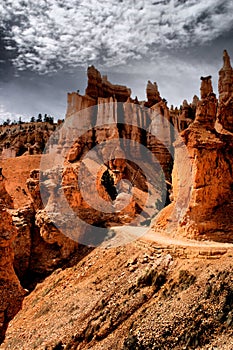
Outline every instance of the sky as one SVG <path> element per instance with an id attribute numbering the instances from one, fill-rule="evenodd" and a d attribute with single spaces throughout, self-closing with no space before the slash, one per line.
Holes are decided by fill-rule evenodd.
<path id="1" fill-rule="evenodd" d="M 15 119 L 22 115 L 24 119 L 47 113 L 59 119 L 65 116 L 67 92 L 79 90 L 83 94 L 87 83 L 86 72 L 88 65 L 94 64 L 103 74 L 107 74 L 110 82 L 127 85 L 132 91 L 132 97 L 137 96 L 140 100 L 144 100 L 147 80 L 156 81 L 162 97 L 166 98 L 169 105 L 179 106 L 185 98 L 190 102 L 194 94 L 199 95 L 200 76 L 212 75 L 214 88 L 217 94 L 218 71 L 222 65 L 222 51 L 226 48 L 233 59 L 233 0 L 87 0 L 1 0 L 0 7 L 0 120 Z"/>

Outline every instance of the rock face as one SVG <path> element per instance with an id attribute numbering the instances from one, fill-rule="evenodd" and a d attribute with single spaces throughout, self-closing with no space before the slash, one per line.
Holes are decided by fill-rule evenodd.
<path id="1" fill-rule="evenodd" d="M 68 101 L 66 118 L 67 128 L 61 131 L 58 137 L 58 144 L 57 151 L 66 157 L 67 162 L 63 174 L 63 184 L 67 198 L 71 201 L 73 210 L 92 223 L 104 222 L 108 225 L 127 222 L 130 218 L 129 212 L 134 215 L 143 210 L 145 214 L 144 220 L 157 212 L 158 202 L 162 203 L 168 198 L 166 194 L 166 184 L 159 184 L 160 190 L 151 189 L 158 197 L 145 208 L 143 204 L 148 190 L 143 171 L 147 170 L 153 178 L 153 173 L 149 168 L 154 162 L 155 158 L 162 168 L 153 171 L 158 174 L 157 178 L 161 178 L 160 174 L 162 171 L 167 182 L 171 182 L 172 154 L 172 145 L 174 134 L 171 127 L 169 110 L 165 101 L 160 96 L 156 83 L 147 82 L 147 103 L 130 99 L 131 89 L 117 85 L 113 85 L 92 66 L 88 70 L 88 85 L 84 97 L 77 93 L 68 94 Z M 134 191 L 133 200 L 129 205 L 126 193 L 117 192 L 116 201 L 113 205 L 118 212 L 119 204 L 125 202 L 125 209 L 120 213 L 107 215 L 91 209 L 83 199 L 80 193 L 80 188 L 73 185 L 78 183 L 78 178 L 81 161 L 89 151 L 98 146 L 97 154 L 93 155 L 90 163 L 93 169 L 85 170 L 93 180 L 84 192 L 95 194 L 95 179 L 93 171 L 97 165 L 94 159 L 100 151 L 104 168 L 108 170 L 113 178 L 115 187 L 121 188 L 120 181 L 125 180 L 131 182 Z M 98 187 L 97 191 L 101 197 L 106 199 L 109 195 L 101 186 L 102 171 L 99 171 L 97 179 Z M 143 148 L 151 151 L 145 156 Z M 68 124 L 72 124 L 72 130 Z"/>
<path id="2" fill-rule="evenodd" d="M 34 228 L 33 222 L 34 220 L 34 212 L 30 206 L 19 209 L 12 212 L 12 216 L 13 222 L 17 231 L 17 233 L 13 242 L 14 258 L 14 268 L 17 275 L 20 281 L 23 282 L 30 269 L 30 265 L 32 252 L 32 231 Z"/>
<path id="3" fill-rule="evenodd" d="M 0 190 L 1 194 L 0 207 L 0 218 L 1 222 L 0 233 L 0 252 L 1 250 L 0 259 L 0 296 L 1 294 L 0 303 L 0 344 L 4 339 L 5 333 L 7 326 L 10 321 L 20 309 L 25 292 L 21 286 L 17 277 L 14 271 L 13 265 L 14 259 L 13 246 L 13 242 L 17 234 L 16 228 L 14 226 L 12 221 L 12 217 L 9 211 L 6 209 L 12 207 L 12 201 L 5 188 L 4 177 L 1 173 L 0 178 Z"/>
<path id="4" fill-rule="evenodd" d="M 43 204 L 40 193 L 40 185 L 39 181 L 40 171 L 39 169 L 35 169 L 31 171 L 28 179 L 27 180 L 27 187 L 32 199 L 32 203 L 34 211 L 38 210 L 43 209 Z"/>
<path id="5" fill-rule="evenodd" d="M 0 168 L 0 205 L 3 209 L 5 205 L 6 208 L 13 208 L 13 201 L 11 197 L 6 190 L 5 183 L 5 176 L 3 175 L 2 168 Z"/>
<path id="6" fill-rule="evenodd" d="M 218 120 L 224 129 L 228 131 L 233 132 L 233 70 L 230 62 L 230 58 L 226 50 L 224 50 L 223 57 L 223 66 L 219 73 L 219 82 L 218 86 L 219 90 L 219 101 L 218 116 Z"/>
<path id="7" fill-rule="evenodd" d="M 27 226 L 31 229 L 27 239 L 25 232 L 21 240 L 19 233 L 16 240 L 20 240 L 22 244 L 26 244 L 29 251 L 30 259 L 30 263 L 25 271 L 28 274 L 46 274 L 50 272 L 76 250 L 77 244 L 62 234 L 53 224 L 48 216 L 41 198 L 40 191 L 45 191 L 48 197 L 50 196 L 53 190 L 53 179 L 50 175 L 45 183 L 46 187 L 40 188 L 39 170 L 32 170 L 30 176 L 30 177 L 27 181 L 27 185 L 32 198 L 32 205 L 27 214 L 22 212 L 18 213 L 17 217 L 21 215 L 23 220 L 29 220 L 31 212 L 31 219 Z M 19 256 L 16 253 L 16 258 Z M 20 244 L 17 244 L 18 248 Z"/>
<path id="8" fill-rule="evenodd" d="M 72 92 L 74 93 L 68 93 L 67 102 L 67 108 L 66 117 L 68 117 L 79 111 L 83 110 L 95 105 L 96 104 L 96 100 L 88 95 L 82 96 L 77 92 Z"/>
<path id="9" fill-rule="evenodd" d="M 185 130 L 181 133 L 180 138 L 175 144 L 175 160 L 173 172 L 173 188 L 174 202 L 170 207 L 174 209 L 172 218 L 174 226 L 172 228 L 186 236 L 198 239 L 209 239 L 224 242 L 233 242 L 232 225 L 232 211 L 233 207 L 232 198 L 232 189 L 233 183 L 232 179 L 233 163 L 232 153 L 233 147 L 233 137 L 230 135 L 218 134 L 214 128 L 217 112 L 217 99 L 213 93 L 210 78 L 202 78 L 201 91 L 202 99 L 198 102 L 195 121 Z"/>
<path id="10" fill-rule="evenodd" d="M 63 263 L 77 248 L 78 244 L 62 234 L 52 223 L 45 210 L 41 199 L 39 181 L 39 170 L 33 170 L 30 174 L 27 184 L 31 198 L 28 197 L 29 204 L 17 209 L 13 209 L 13 200 L 6 191 L 5 186 L 5 178 L 1 172 L 0 179 L 0 191 L 1 197 L 0 204 L 1 208 L 2 230 L 2 234 L 0 242 L 6 249 L 2 247 L 2 260 L 4 265 L 6 258 L 4 254 L 9 254 L 7 260 L 10 268 L 14 273 L 14 278 L 17 282 L 20 289 L 19 279 L 22 285 L 29 289 L 34 288 L 34 283 L 53 271 L 58 265 Z M 51 191 L 50 179 L 48 181 L 48 189 L 43 189 L 46 191 Z M 9 238 L 3 238 L 5 233 L 9 234 Z M 10 214 L 6 208 L 11 208 Z M 4 273 L 8 274 L 7 269 Z"/>

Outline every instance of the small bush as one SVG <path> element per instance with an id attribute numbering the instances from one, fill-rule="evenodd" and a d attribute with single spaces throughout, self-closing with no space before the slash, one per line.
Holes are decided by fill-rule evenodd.
<path id="1" fill-rule="evenodd" d="M 142 276 L 140 277 L 139 278 L 137 282 L 137 287 L 142 287 L 151 286 L 156 290 L 154 291 L 158 291 L 166 281 L 166 271 L 163 270 L 159 271 L 157 269 L 153 269 L 153 268 L 149 270 Z"/>
<path id="2" fill-rule="evenodd" d="M 180 270 L 179 275 L 179 287 L 183 290 L 187 289 L 192 285 L 194 284 L 196 280 L 196 276 L 195 276 L 191 274 L 186 270 Z"/>

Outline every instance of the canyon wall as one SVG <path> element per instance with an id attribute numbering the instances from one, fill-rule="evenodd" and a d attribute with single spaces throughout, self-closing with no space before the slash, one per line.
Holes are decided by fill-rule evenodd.
<path id="1" fill-rule="evenodd" d="M 17 231 L 13 223 L 11 215 L 9 211 L 13 205 L 12 199 L 7 192 L 5 188 L 5 179 L 2 173 L 0 175 L 0 218 L 1 222 L 0 233 L 0 252 L 1 250 L 0 259 L 0 293 L 1 297 L 0 304 L 0 343 L 4 340 L 4 336 L 9 322 L 21 308 L 22 301 L 26 293 L 21 286 L 13 267 L 14 258 L 13 243 L 17 235 Z"/>

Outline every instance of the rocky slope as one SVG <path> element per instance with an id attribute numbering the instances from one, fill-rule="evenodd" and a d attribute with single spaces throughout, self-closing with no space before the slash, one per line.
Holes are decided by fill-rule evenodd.
<path id="1" fill-rule="evenodd" d="M 51 134 L 57 126 L 46 122 L 35 122 L 33 123 L 25 123 L 14 125 L 0 126 L 0 157 L 4 159 L 6 158 L 10 158 L 28 154 L 32 155 L 35 154 L 41 154 Z"/>
<path id="2" fill-rule="evenodd" d="M 232 338 L 232 249 L 226 250 L 222 258 L 216 250 L 211 256 L 207 251 L 201 251 L 199 256 L 187 256 L 184 249 L 168 247 L 141 241 L 137 241 L 122 247 L 109 249 L 95 248 L 78 262 L 78 256 L 72 258 L 67 266 L 57 270 L 42 283 L 38 284 L 36 288 L 24 301 L 23 308 L 11 323 L 7 333 L 7 338 L 1 349 L 49 350 L 62 349 L 142 350 L 157 349 L 214 349 L 229 350 L 233 347 Z"/>

